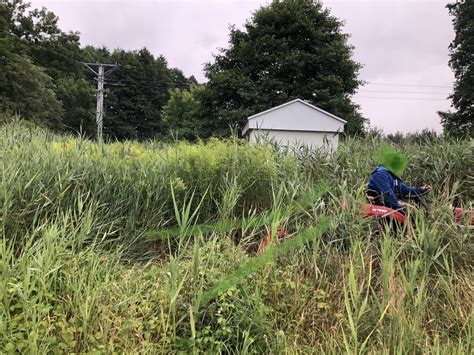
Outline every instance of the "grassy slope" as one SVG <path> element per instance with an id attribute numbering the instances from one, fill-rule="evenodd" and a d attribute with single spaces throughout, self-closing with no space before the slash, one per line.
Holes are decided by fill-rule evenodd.
<path id="1" fill-rule="evenodd" d="M 406 179 L 412 184 L 429 183 L 434 186 L 432 205 L 415 215 L 417 228 L 396 233 L 388 230 L 376 237 L 370 223 L 357 215 L 379 140 L 346 141 L 330 159 L 320 152 L 300 151 L 297 158 L 276 154 L 269 148 L 249 147 L 237 141 L 214 141 L 200 145 L 116 144 L 101 146 L 13 124 L 0 128 L 1 208 L 0 351 L 43 352 L 85 351 L 150 352 L 204 351 L 249 352 L 306 352 L 310 351 L 341 352 L 472 352 L 474 324 L 473 299 L 473 240 L 467 229 L 452 226 L 449 205 L 456 197 L 465 205 L 473 199 L 470 142 L 439 141 L 406 144 L 400 148 L 410 157 Z M 330 227 L 321 235 L 312 234 L 313 241 L 294 250 L 258 259 L 247 253 L 261 238 L 261 229 L 283 226 L 297 236 L 322 224 L 322 215 L 329 217 Z M 190 233 L 188 226 L 222 219 L 240 227 L 239 231 L 220 228 Z M 148 243 L 145 234 L 171 226 L 177 237 Z M 328 180 L 329 192 L 309 194 L 322 180 Z M 202 297 L 216 285 L 225 285 L 211 300 Z M 266 226 L 259 228 L 258 219 L 264 215 Z"/>

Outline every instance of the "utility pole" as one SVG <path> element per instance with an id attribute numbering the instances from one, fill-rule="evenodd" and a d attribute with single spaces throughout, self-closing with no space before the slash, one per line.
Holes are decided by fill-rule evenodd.
<path id="1" fill-rule="evenodd" d="M 97 87 L 96 96 L 97 100 L 96 113 L 97 139 L 99 142 L 103 142 L 103 115 L 104 93 L 105 91 L 104 87 L 105 77 L 117 68 L 117 64 L 90 63 L 81 63 L 84 65 L 98 77 L 94 78 L 97 80 Z M 98 66 L 97 73 L 91 66 Z M 106 72 L 105 67 L 111 67 Z"/>

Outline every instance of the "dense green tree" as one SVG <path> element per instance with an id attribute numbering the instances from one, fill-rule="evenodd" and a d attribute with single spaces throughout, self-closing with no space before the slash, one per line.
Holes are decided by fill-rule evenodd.
<path id="1" fill-rule="evenodd" d="M 456 136 L 474 136 L 474 1 L 468 0 L 458 0 L 446 6 L 453 17 L 453 22 L 455 33 L 455 38 L 449 47 L 451 52 L 450 65 L 454 72 L 456 80 L 454 87 L 454 92 L 450 97 L 452 100 L 452 106 L 457 110 L 454 112 L 440 112 L 441 120 L 446 133 Z"/>
<path id="2" fill-rule="evenodd" d="M 31 63 L 29 59 L 16 54 L 10 54 L 6 56 L 1 55 L 0 64 L 0 109 L 7 112 L 16 113 L 40 124 L 56 129 L 63 129 L 62 119 L 63 111 L 61 103 L 57 98 L 54 91 L 55 87 L 52 82 L 51 78 L 45 73 L 43 69 Z"/>
<path id="3" fill-rule="evenodd" d="M 83 78 L 76 79 L 73 77 L 65 77 L 57 80 L 57 96 L 64 108 L 63 125 L 66 130 L 82 134 L 89 137 L 94 137 L 96 133 L 95 120 L 95 98 L 94 91 L 91 87 L 90 83 Z"/>
<path id="4" fill-rule="evenodd" d="M 202 105 L 208 109 L 207 116 L 211 117 L 210 128 L 216 135 L 225 135 L 230 132 L 229 127 L 243 128 L 247 116 L 297 98 L 303 99 L 347 120 L 346 132 L 350 134 L 361 133 L 365 119 L 358 113 L 358 106 L 351 101 L 351 96 L 360 84 L 357 78 L 360 65 L 352 59 L 352 48 L 347 42 L 348 35 L 341 33 L 342 22 L 334 17 L 318 2 L 310 0 L 273 1 L 270 5 L 258 10 L 246 24 L 244 31 L 233 27 L 230 33 L 230 46 L 217 55 L 214 62 L 205 66 L 208 82 Z"/>
<path id="5" fill-rule="evenodd" d="M 12 23 L 13 9 L 5 3 L 0 3 L 0 109 L 7 112 L 16 113 L 28 118 L 42 125 L 58 129 L 62 128 L 62 106 L 55 93 L 55 87 L 52 80 L 46 73 L 44 69 L 36 65 L 26 56 L 21 54 L 20 48 L 21 44 L 12 32 Z"/>
<path id="6" fill-rule="evenodd" d="M 48 75 L 54 79 L 62 78 L 72 76 L 83 77 L 83 68 L 80 63 L 81 57 L 80 41 L 79 32 L 65 32 L 60 29 L 58 24 L 59 18 L 52 12 L 43 7 L 42 9 L 30 9 L 30 4 L 21 0 L 8 1 L 6 6 L 9 12 L 8 23 L 9 31 L 17 40 L 19 54 L 28 56 L 34 64 L 43 67 Z"/>
<path id="7" fill-rule="evenodd" d="M 190 89 L 188 90 L 176 88 L 170 92 L 170 98 L 163 109 L 162 116 L 165 126 L 174 137 L 180 138 L 184 138 L 188 140 L 194 140 L 197 138 L 207 134 L 203 130 L 202 121 L 200 120 L 202 107 L 201 102 L 201 97 L 205 88 L 201 85 L 191 85 Z"/>
<path id="8" fill-rule="evenodd" d="M 4 39 L 3 43 L 14 43 L 7 48 L 2 47 L 5 54 L 2 58 L 2 78 L 0 89 L 3 93 L 2 98 L 2 105 L 4 110 L 19 112 L 23 117 L 58 129 L 83 130 L 83 124 L 88 120 L 86 115 L 93 113 L 93 93 L 89 84 L 84 81 L 84 69 L 80 63 L 81 50 L 79 46 L 79 34 L 74 32 L 66 33 L 59 29 L 57 16 L 45 9 L 29 9 L 30 5 L 20 0 L 5 2 L 1 4 L 2 17 L 1 28 Z M 62 110 L 61 105 L 67 110 Z"/>
<path id="9" fill-rule="evenodd" d="M 122 64 L 110 77 L 109 93 L 106 100 L 107 106 L 104 124 L 108 135 L 120 139 L 147 139 L 163 133 L 163 124 L 161 118 L 161 111 L 169 97 L 169 90 L 174 87 L 171 75 L 164 57 L 155 58 L 146 48 L 135 52 L 115 51 L 109 60 Z"/>
<path id="10" fill-rule="evenodd" d="M 111 52 L 105 48 L 95 48 L 90 46 L 83 49 L 84 60 L 92 62 L 118 63 L 117 69 L 107 77 L 106 83 L 107 95 L 105 101 L 104 132 L 107 137 L 115 139 L 148 139 L 153 137 L 166 135 L 167 131 L 164 127 L 161 115 L 161 111 L 169 98 L 170 89 L 177 88 L 186 89 L 196 80 L 192 77 L 187 79 L 180 70 L 175 68 L 169 68 L 166 59 L 162 56 L 154 57 L 146 48 L 136 51 L 115 50 Z M 88 73 L 91 82 L 95 74 Z"/>
<path id="11" fill-rule="evenodd" d="M 190 85 L 194 84 L 198 84 L 198 83 L 194 76 L 192 76 L 188 78 L 184 75 L 182 71 L 176 68 L 171 68 L 170 70 L 170 74 L 173 85 L 176 88 L 182 89 L 186 89 L 190 88 Z"/>
<path id="12" fill-rule="evenodd" d="M 69 50 L 78 48 L 78 37 L 74 34 L 64 34 L 56 28 L 57 18 L 46 9 L 27 11 L 29 5 L 17 0 L 8 5 L 2 3 L 0 22 L 0 55 L 0 104 L 3 111 L 18 112 L 25 118 L 54 127 L 95 136 L 95 108 L 94 75 L 84 68 Z M 130 52 L 118 50 L 111 53 L 105 48 L 94 48 L 89 46 L 79 51 L 80 60 L 90 62 L 119 63 L 118 70 L 108 78 L 106 85 L 108 92 L 105 102 L 105 134 L 113 138 L 124 139 L 128 138 L 141 139 L 150 138 L 158 134 L 165 134 L 161 117 L 161 110 L 169 98 L 169 90 L 173 88 L 187 89 L 191 83 L 197 83 L 194 77 L 187 79 L 180 70 L 175 68 L 169 69 L 163 56 L 156 58 L 146 49 Z M 61 103 L 66 110 L 61 111 Z"/>
<path id="13" fill-rule="evenodd" d="M 163 123 L 161 119 L 161 111 L 169 97 L 169 90 L 175 88 L 186 89 L 196 81 L 193 77 L 187 79 L 179 69 L 169 68 L 164 57 L 160 56 L 155 58 L 148 50 L 130 51 L 118 50 L 111 52 L 105 48 L 84 47 L 80 49 L 79 32 L 63 32 L 58 25 L 58 17 L 46 9 L 30 9 L 30 5 L 22 0 L 13 0 L 0 3 L 0 47 L 1 51 L 0 95 L 3 110 L 21 112 L 24 118 L 39 121 L 48 119 L 47 125 L 93 136 L 95 131 L 95 75 L 85 69 L 81 62 L 94 62 L 115 63 L 119 65 L 117 70 L 107 77 L 105 107 L 104 132 L 107 137 L 121 139 L 147 139 L 163 133 Z"/>

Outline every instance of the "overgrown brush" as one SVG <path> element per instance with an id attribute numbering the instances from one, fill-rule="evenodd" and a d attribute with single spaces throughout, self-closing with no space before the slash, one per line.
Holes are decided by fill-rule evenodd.
<path id="1" fill-rule="evenodd" d="M 357 353 L 472 353 L 474 323 L 472 231 L 452 224 L 451 203 L 458 203 L 469 208 L 473 197 L 472 185 L 471 142 L 440 139 L 406 144 L 401 148 L 410 160 L 405 180 L 415 184 L 428 183 L 434 186 L 430 204 L 415 212 L 413 229 L 373 231 L 372 222 L 362 218 L 358 212 L 380 140 L 345 140 L 334 153 L 302 149 L 295 154 L 275 151 L 269 146 L 250 146 L 236 139 L 174 144 L 125 142 L 101 145 L 85 140 L 59 136 L 15 122 L 0 127 L 0 158 L 2 166 L 1 209 L 0 351 L 4 353 L 88 352 L 151 353 L 185 352 L 276 353 L 296 352 Z M 287 231 L 289 240 L 272 239 L 269 251 L 257 257 L 251 246 L 279 227 Z"/>

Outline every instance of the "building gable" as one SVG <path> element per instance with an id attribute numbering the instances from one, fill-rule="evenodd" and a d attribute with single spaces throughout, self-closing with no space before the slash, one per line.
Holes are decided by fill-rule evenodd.
<path id="1" fill-rule="evenodd" d="M 297 99 L 287 103 L 249 117 L 246 125 L 242 133 L 245 135 L 249 129 L 273 130 L 296 131 L 329 132 L 342 132 L 344 125 L 347 122 L 331 114 L 299 99 Z"/>

